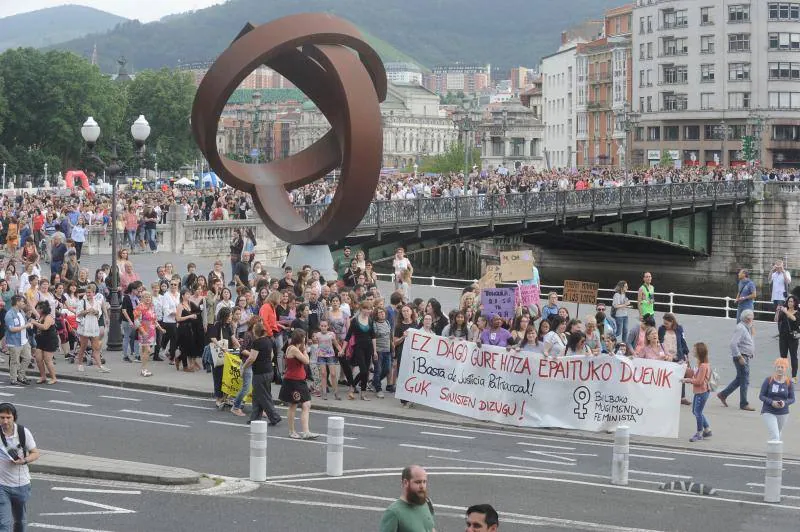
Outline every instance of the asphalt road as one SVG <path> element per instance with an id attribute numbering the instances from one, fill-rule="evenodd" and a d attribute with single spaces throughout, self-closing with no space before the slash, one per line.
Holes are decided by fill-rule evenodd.
<path id="1" fill-rule="evenodd" d="M 144 486 L 139 494 L 63 492 L 51 480 L 36 480 L 30 521 L 89 530 L 196 530 L 244 530 L 256 525 L 267 530 L 375 530 L 383 508 L 399 494 L 399 469 L 416 462 L 430 469 L 432 497 L 440 513 L 438 531 L 461 530 L 463 508 L 478 502 L 491 502 L 506 520 L 502 530 L 694 530 L 796 530 L 800 511 L 800 462 L 786 461 L 784 468 L 785 501 L 779 507 L 762 503 L 763 460 L 756 458 L 674 450 L 634 445 L 631 450 L 629 487 L 610 486 L 611 444 L 551 434 L 547 431 L 512 432 L 382 418 L 367 415 L 346 415 L 345 477 L 325 477 L 325 437 L 314 443 L 288 440 L 285 422 L 270 431 L 268 450 L 269 483 L 224 494 L 175 491 Z M 1 398 L 18 404 L 21 422 L 33 430 L 40 448 L 181 467 L 227 477 L 248 476 L 249 431 L 242 419 L 214 409 L 211 400 L 63 381 L 58 387 L 0 387 Z M 720 490 L 717 498 L 660 492 L 657 484 L 670 479 L 689 479 L 710 484 Z M 327 414 L 312 414 L 312 430 L 324 432 Z M 64 501 L 64 496 L 132 511 L 121 512 L 74 501 Z M 82 512 L 75 515 L 41 515 L 55 512 Z M 82 514 L 87 511 L 117 512 L 102 514 Z"/>

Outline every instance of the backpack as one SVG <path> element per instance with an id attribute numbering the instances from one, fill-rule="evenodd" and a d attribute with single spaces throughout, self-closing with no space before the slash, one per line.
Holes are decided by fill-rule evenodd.
<path id="1" fill-rule="evenodd" d="M 718 373 L 715 369 L 711 369 L 709 375 L 707 383 L 709 390 L 713 392 L 717 390 L 719 386 L 720 377 Z"/>
<path id="2" fill-rule="evenodd" d="M 26 447 L 26 438 L 25 427 L 21 425 L 17 424 L 17 429 L 19 441 L 19 447 L 22 451 L 24 459 L 28 454 Z M 0 439 L 6 452 L 9 446 L 4 432 L 0 429 Z"/>

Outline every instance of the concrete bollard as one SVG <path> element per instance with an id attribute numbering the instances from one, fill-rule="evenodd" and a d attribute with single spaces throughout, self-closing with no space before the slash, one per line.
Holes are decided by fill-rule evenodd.
<path id="1" fill-rule="evenodd" d="M 266 481 L 267 475 L 267 422 L 263 421 L 252 421 L 250 425 L 250 472 L 249 477 L 251 481 L 258 482 L 262 482 Z"/>
<path id="2" fill-rule="evenodd" d="M 613 448 L 612 463 L 612 470 L 611 483 L 615 485 L 628 485 L 629 453 L 629 442 L 630 438 L 628 426 L 620 426 L 616 428 Z"/>
<path id="3" fill-rule="evenodd" d="M 343 476 L 343 459 L 344 437 L 344 417 L 328 417 L 327 442 L 327 463 L 326 472 L 328 476 Z"/>
<path id="4" fill-rule="evenodd" d="M 781 503 L 782 475 L 782 441 L 773 440 L 767 443 L 768 447 L 766 457 L 764 492 L 764 501 L 771 503 Z"/>

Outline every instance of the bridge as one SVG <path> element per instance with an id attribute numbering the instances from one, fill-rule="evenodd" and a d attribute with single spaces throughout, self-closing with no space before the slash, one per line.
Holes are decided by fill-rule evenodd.
<path id="1" fill-rule="evenodd" d="M 594 188 L 586 190 L 548 191 L 495 195 L 425 198 L 373 202 L 364 218 L 348 238 L 348 242 L 373 244 L 390 241 L 415 241 L 444 237 L 452 241 L 454 234 L 461 239 L 471 239 L 497 235 L 541 232 L 555 229 L 559 232 L 585 229 L 617 238 L 628 236 L 655 241 L 695 253 L 708 254 L 707 242 L 696 242 L 693 234 L 677 240 L 672 221 L 679 217 L 727 206 L 737 206 L 761 197 L 761 183 L 749 181 L 718 181 Z M 310 205 L 297 208 L 308 222 L 314 222 L 322 216 L 328 205 Z M 664 230 L 659 232 L 659 219 L 664 220 Z M 642 219 L 650 222 L 636 225 Z"/>

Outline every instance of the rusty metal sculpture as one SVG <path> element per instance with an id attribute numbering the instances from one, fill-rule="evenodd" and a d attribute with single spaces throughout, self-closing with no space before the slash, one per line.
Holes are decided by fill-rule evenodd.
<path id="1" fill-rule="evenodd" d="M 198 89 L 192 111 L 192 127 L 195 140 L 214 171 L 229 185 L 252 194 L 255 206 L 262 220 L 277 237 L 292 244 L 328 244 L 343 238 L 353 230 L 367 211 L 374 194 L 381 166 L 382 148 L 382 124 L 379 104 L 386 98 L 387 82 L 384 67 L 377 53 L 365 42 L 354 25 L 328 14 L 299 14 L 285 17 L 257 27 L 248 24 L 208 71 Z M 219 155 L 216 136 L 221 113 L 231 95 L 250 72 L 263 64 L 283 75 L 312 100 L 331 124 L 331 130 L 310 147 L 287 158 L 262 164 L 244 164 Z M 310 225 L 301 217 L 290 202 L 287 191 L 309 183 L 324 176 L 341 165 L 338 187 L 330 206 L 319 221 Z"/>

